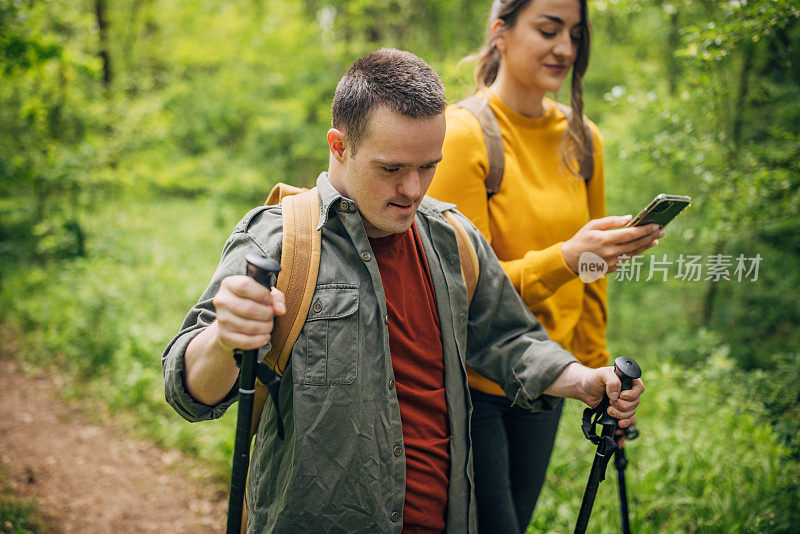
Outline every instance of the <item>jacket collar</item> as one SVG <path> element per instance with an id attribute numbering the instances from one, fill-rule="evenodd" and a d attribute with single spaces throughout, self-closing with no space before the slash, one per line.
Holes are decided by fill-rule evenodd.
<path id="1" fill-rule="evenodd" d="M 330 216 L 331 208 L 345 212 L 353 212 L 357 211 L 357 207 L 353 201 L 341 195 L 332 185 L 328 179 L 327 172 L 321 172 L 317 179 L 316 185 L 320 199 L 320 218 L 317 230 L 323 228 L 327 222 Z M 427 216 L 437 216 L 441 217 L 443 212 L 456 208 L 455 204 L 440 201 L 426 195 L 417 210 Z"/>
<path id="2" fill-rule="evenodd" d="M 328 220 L 331 209 L 334 204 L 340 205 L 345 198 L 335 189 L 329 181 L 327 176 L 327 172 L 321 172 L 317 179 L 316 185 L 318 193 L 320 197 L 320 217 L 317 231 L 325 226 Z"/>
<path id="3" fill-rule="evenodd" d="M 452 203 L 440 201 L 431 197 L 426 195 L 420 205 L 418 211 L 426 215 L 438 214 L 440 215 L 444 212 L 454 209 L 456 205 Z"/>

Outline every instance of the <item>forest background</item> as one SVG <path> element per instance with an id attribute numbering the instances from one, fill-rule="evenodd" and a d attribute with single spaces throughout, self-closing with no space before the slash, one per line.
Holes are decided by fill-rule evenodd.
<path id="1" fill-rule="evenodd" d="M 14 341 L 18 356 L 50 372 L 64 375 L 72 395 L 88 398 L 137 433 L 211 463 L 225 485 L 231 460 L 235 409 L 217 423 L 186 424 L 164 403 L 159 355 L 210 278 L 226 237 L 246 210 L 260 203 L 277 180 L 309 187 L 326 164 L 330 103 L 337 80 L 356 57 L 381 45 L 409 49 L 427 60 L 443 77 L 450 103 L 472 92 L 472 65 L 458 62 L 482 44 L 490 0 L 253 0 L 240 2 L 139 0 L 0 0 L 0 323 L 4 344 Z M 637 213 L 656 193 L 691 194 L 694 205 L 670 226 L 662 244 L 610 280 L 609 343 L 613 354 L 637 357 L 648 387 L 639 415 L 640 439 L 628 445 L 631 522 L 639 532 L 797 532 L 800 516 L 800 156 L 800 11 L 792 0 L 597 0 L 590 2 L 594 47 L 585 84 L 586 111 L 604 133 L 609 214 Z M 557 451 L 530 531 L 568 532 L 574 525 L 594 450 L 579 430 L 580 406 L 570 402 L 561 426 Z M 591 517 L 594 532 L 615 532 L 620 528 L 612 467 Z"/>

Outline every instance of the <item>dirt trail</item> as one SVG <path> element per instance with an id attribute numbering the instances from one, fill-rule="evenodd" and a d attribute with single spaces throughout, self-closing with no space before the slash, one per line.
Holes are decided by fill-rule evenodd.
<path id="1" fill-rule="evenodd" d="M 224 531 L 227 497 L 225 490 L 214 484 L 203 483 L 184 475 L 192 469 L 191 462 L 177 453 L 164 451 L 145 441 L 133 439 L 114 429 L 91 423 L 73 406 L 59 399 L 56 384 L 48 378 L 26 376 L 15 362 L 0 359 L 0 463 L 10 478 L 9 485 L 15 495 L 35 499 L 37 510 L 53 524 L 57 533 L 199 533 Z"/>

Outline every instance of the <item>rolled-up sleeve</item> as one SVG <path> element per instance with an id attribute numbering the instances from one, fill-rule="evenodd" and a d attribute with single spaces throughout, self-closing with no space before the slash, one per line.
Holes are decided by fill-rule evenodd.
<path id="1" fill-rule="evenodd" d="M 203 327 L 198 327 L 181 334 L 172 341 L 165 351 L 162 360 L 166 401 L 186 420 L 193 422 L 218 418 L 222 416 L 229 406 L 236 401 L 236 386 L 233 387 L 223 400 L 213 406 L 206 405 L 195 400 L 187 390 L 185 376 L 185 351 L 192 339 L 202 331 Z"/>

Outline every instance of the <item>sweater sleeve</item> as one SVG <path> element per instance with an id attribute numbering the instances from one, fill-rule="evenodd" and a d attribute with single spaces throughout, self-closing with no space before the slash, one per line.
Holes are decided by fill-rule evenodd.
<path id="1" fill-rule="evenodd" d="M 582 312 L 575 328 L 573 340 L 573 353 L 586 365 L 594 368 L 608 365 L 609 355 L 606 345 L 607 311 L 607 281 L 604 277 L 594 282 L 585 285 L 585 291 Z M 595 219 L 605 217 L 606 212 L 602 137 L 596 127 L 591 124 L 593 134 L 594 152 L 594 168 L 592 178 L 588 185 L 588 195 L 590 218 Z"/>
<path id="2" fill-rule="evenodd" d="M 511 280 L 514 287 L 528 307 L 531 308 L 553 295 L 563 284 L 575 278 L 576 274 L 567 265 L 560 247 L 563 243 L 560 241 L 542 250 L 530 250 L 522 258 L 508 261 L 500 261 L 503 268 Z"/>

